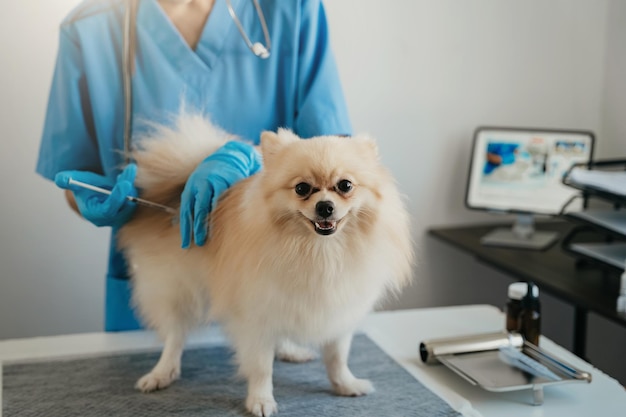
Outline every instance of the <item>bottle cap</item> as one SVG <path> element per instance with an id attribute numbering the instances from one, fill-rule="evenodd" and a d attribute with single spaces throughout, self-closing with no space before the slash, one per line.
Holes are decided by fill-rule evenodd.
<path id="1" fill-rule="evenodd" d="M 508 298 L 516 300 L 521 300 L 527 295 L 528 291 L 528 283 L 524 282 L 516 282 L 509 285 L 508 290 Z M 532 294 L 533 298 L 537 298 L 539 295 L 539 290 L 536 285 L 532 284 Z"/>
<path id="2" fill-rule="evenodd" d="M 527 293 L 527 284 L 524 282 L 517 282 L 509 285 L 508 290 L 508 296 L 510 299 L 519 300 L 523 299 L 526 295 Z"/>

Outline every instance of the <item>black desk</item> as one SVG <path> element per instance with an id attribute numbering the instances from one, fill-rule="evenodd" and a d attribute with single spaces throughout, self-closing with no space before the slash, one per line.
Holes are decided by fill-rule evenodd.
<path id="1" fill-rule="evenodd" d="M 556 244 L 544 251 L 537 251 L 486 246 L 480 243 L 480 238 L 498 226 L 508 227 L 509 225 L 496 224 L 453 227 L 437 227 L 429 230 L 429 234 L 475 256 L 477 260 L 508 274 L 519 280 L 532 280 L 544 291 L 575 306 L 573 352 L 580 357 L 585 358 L 585 345 L 587 325 L 587 314 L 591 311 L 621 325 L 626 327 L 626 314 L 617 313 L 615 308 L 619 289 L 619 273 L 595 265 L 582 262 L 562 250 L 561 245 L 562 240 L 575 226 L 571 223 L 563 221 L 554 221 L 550 222 L 538 222 L 535 227 L 539 230 L 559 231 L 560 239 Z"/>

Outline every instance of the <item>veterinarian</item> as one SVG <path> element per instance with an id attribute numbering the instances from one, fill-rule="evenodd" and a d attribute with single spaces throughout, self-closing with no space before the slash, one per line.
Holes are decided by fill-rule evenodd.
<path id="1" fill-rule="evenodd" d="M 140 136 L 149 129 L 149 122 L 170 123 L 184 101 L 186 108 L 200 111 L 225 130 L 257 144 L 261 131 L 287 127 L 303 137 L 331 134 L 352 134 L 333 54 L 330 48 L 327 22 L 321 0 L 243 0 L 86 0 L 73 10 L 61 24 L 59 46 L 36 171 L 64 189 L 69 205 L 85 219 L 97 226 L 112 228 L 105 301 L 105 331 L 134 330 L 140 326 L 129 304 L 129 276 L 123 255 L 116 250 L 116 230 L 132 216 L 135 205 L 125 197 L 139 195 L 134 183 L 136 166 L 125 161 L 129 138 Z M 260 158 L 250 145 L 230 142 L 199 165 L 186 184 L 181 200 L 181 247 L 189 247 L 193 236 L 196 245 L 203 245 L 207 234 L 205 220 L 219 194 L 234 183 L 252 174 Z M 70 178 L 112 190 L 109 196 L 67 185 Z"/>

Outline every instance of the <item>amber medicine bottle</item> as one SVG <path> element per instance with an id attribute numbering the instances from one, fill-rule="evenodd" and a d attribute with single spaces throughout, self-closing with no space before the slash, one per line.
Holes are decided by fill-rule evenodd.
<path id="1" fill-rule="evenodd" d="M 506 330 L 510 332 L 512 331 L 521 333 L 524 338 L 531 343 L 538 345 L 541 328 L 541 307 L 539 299 L 539 291 L 537 286 L 529 282 L 516 282 L 508 286 L 508 300 L 505 307 L 506 319 Z"/>
<path id="2" fill-rule="evenodd" d="M 505 306 L 506 320 L 506 330 L 510 332 L 512 331 L 519 332 L 520 330 L 520 317 L 522 310 L 522 300 L 525 296 L 527 292 L 527 284 L 524 282 L 516 282 L 509 285 L 508 290 L 508 299 Z"/>

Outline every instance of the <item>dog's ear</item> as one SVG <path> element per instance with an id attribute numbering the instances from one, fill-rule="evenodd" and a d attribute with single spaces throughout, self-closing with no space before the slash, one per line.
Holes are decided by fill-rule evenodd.
<path id="1" fill-rule="evenodd" d="M 289 129 L 282 128 L 278 128 L 278 135 L 283 142 L 283 143 L 287 143 L 291 142 L 298 141 L 301 139 Z"/>
<path id="2" fill-rule="evenodd" d="M 271 160 L 272 157 L 279 152 L 279 150 L 287 144 L 299 140 L 298 136 L 289 130 L 280 128 L 277 133 L 269 131 L 265 131 L 261 133 L 261 149 L 264 161 Z"/>
<path id="3" fill-rule="evenodd" d="M 379 153 L 377 144 L 375 140 L 371 136 L 362 134 L 354 136 L 349 139 L 358 142 L 361 147 L 366 150 L 367 153 L 375 160 L 379 160 Z"/>

